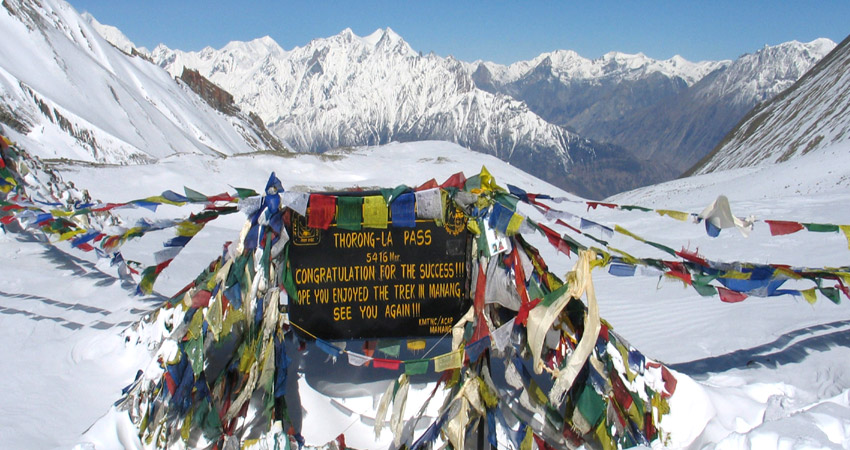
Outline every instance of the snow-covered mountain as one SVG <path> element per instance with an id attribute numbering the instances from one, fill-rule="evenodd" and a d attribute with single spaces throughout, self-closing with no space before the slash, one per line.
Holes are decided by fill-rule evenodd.
<path id="1" fill-rule="evenodd" d="M 768 100 L 791 85 L 836 45 L 828 39 L 818 39 L 808 43 L 788 42 L 743 55 L 734 61 L 712 61 L 692 63 L 677 56 L 663 61 L 654 60 L 641 54 L 633 55 L 610 53 L 596 60 L 585 59 L 573 52 L 561 51 L 541 55 L 533 60 L 505 66 L 479 62 L 468 66 L 477 85 L 485 90 L 507 94 L 528 104 L 529 108 L 549 121 L 575 130 L 583 136 L 601 142 L 608 142 L 628 149 L 639 158 L 665 162 L 672 168 L 667 178 L 679 175 L 703 156 L 755 105 Z"/>
<path id="2" fill-rule="evenodd" d="M 38 2 L 4 0 L 0 15 L 0 27 L 3 37 L 0 41 L 0 122 L 7 126 L 11 137 L 26 144 L 37 156 L 105 163 L 145 162 L 180 153 L 229 154 L 270 149 L 271 143 L 264 139 L 263 128 L 241 111 L 227 116 L 211 108 L 184 83 L 175 80 L 166 72 L 143 58 L 130 56 L 107 42 L 98 32 L 107 32 L 111 36 L 124 36 L 115 28 L 98 25 L 90 17 L 84 18 L 63 0 L 46 0 Z"/>
<path id="3" fill-rule="evenodd" d="M 185 67 L 192 68 L 233 94 L 238 105 L 256 112 L 274 132 L 299 151 L 320 152 L 337 147 L 381 144 L 393 141 L 446 140 L 499 158 L 555 184 L 585 196 L 601 197 L 637 184 L 653 170 L 614 146 L 598 145 L 545 120 L 530 110 L 527 105 L 508 96 L 489 93 L 476 87 L 464 64 L 457 59 L 418 54 L 397 34 L 388 28 L 361 38 L 348 29 L 333 37 L 313 40 L 305 46 L 285 51 L 267 36 L 250 42 L 232 42 L 220 50 L 206 48 L 199 52 L 184 52 L 159 45 L 152 53 L 151 58 L 175 76 Z"/>
<path id="4" fill-rule="evenodd" d="M 844 142 L 850 141 L 850 71 L 850 37 L 848 37 L 791 87 L 769 101 L 752 110 L 692 172 L 700 174 L 733 168 L 776 163 Z"/>

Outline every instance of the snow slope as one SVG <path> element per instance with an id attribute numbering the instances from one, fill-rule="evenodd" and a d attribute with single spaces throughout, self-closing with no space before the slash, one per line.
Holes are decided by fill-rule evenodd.
<path id="1" fill-rule="evenodd" d="M 850 140 L 850 78 L 847 68 L 850 63 L 850 37 L 841 43 L 795 84 L 771 101 L 761 105 L 748 114 L 714 151 L 695 167 L 694 173 L 708 173 L 716 170 L 772 163 L 789 160 L 817 149 L 828 147 Z"/>
<path id="2" fill-rule="evenodd" d="M 650 357 L 661 359 L 697 382 L 680 375 L 680 391 L 686 404 L 675 404 L 667 426 L 673 433 L 670 444 L 712 448 L 817 447 L 847 447 L 850 436 L 850 363 L 847 336 L 850 320 L 847 308 L 821 299 L 815 306 L 790 296 L 726 304 L 653 277 L 616 278 L 597 270 L 593 273 L 602 315 L 629 342 Z M 3 264 L 0 318 L 4 383 L 3 396 L 19 406 L 0 411 L 0 446 L 7 448 L 84 447 L 113 448 L 119 445 L 120 419 L 110 414 L 82 437 L 81 433 L 110 407 L 148 357 L 145 348 L 123 347 L 118 334 L 130 322 L 155 306 L 157 298 L 138 298 L 123 289 L 108 269 L 61 245 L 51 246 L 6 234 L 1 240 Z M 303 155 L 287 158 L 264 155 L 247 155 L 223 159 L 197 155 L 179 155 L 148 166 L 118 167 L 62 166 L 63 175 L 105 201 L 124 201 L 186 186 L 210 194 L 237 186 L 261 189 L 270 171 L 275 171 L 287 189 L 329 189 L 420 184 L 433 176 L 440 181 L 460 170 L 472 175 L 484 164 L 500 183 L 512 183 L 533 192 L 567 195 L 501 162 L 445 143 L 428 142 L 368 148 L 327 156 Z M 729 195 L 735 214 L 769 218 L 850 224 L 850 212 L 832 205 L 850 202 L 847 147 L 818 152 L 772 168 L 745 169 L 676 181 L 619 196 L 613 201 L 698 212 L 719 194 Z M 562 203 L 558 207 L 603 224 L 618 224 L 645 238 L 676 247 L 681 245 L 720 261 L 780 262 L 815 266 L 842 265 L 847 261 L 847 242 L 842 235 L 807 233 L 772 238 L 761 223 L 747 239 L 728 229 L 712 240 L 701 227 L 648 213 L 596 209 L 588 211 L 584 204 Z M 310 443 L 323 444 L 344 431 L 348 445 L 359 448 L 386 448 L 388 433 L 375 441 L 368 421 L 376 398 L 390 380 L 377 375 L 355 386 L 327 384 L 322 373 L 351 370 L 345 362 L 312 357 L 299 383 L 304 410 L 304 435 Z M 219 254 L 223 241 L 236 239 L 242 220 L 231 215 L 207 226 L 165 272 L 156 290 L 166 296 L 180 288 Z M 556 254 L 541 236 L 533 239 L 554 272 L 563 274 L 573 262 Z M 163 237 L 125 248 L 125 256 L 146 262 Z M 639 256 L 651 256 L 651 248 L 617 234 L 610 244 Z M 813 181 L 809 175 L 823 173 L 825 164 L 835 168 L 827 180 Z M 185 211 L 162 208 L 161 215 L 184 215 Z M 43 417 L 51 417 L 49 428 L 45 428 Z"/>
<path id="3" fill-rule="evenodd" d="M 131 57 L 111 45 L 97 33 L 104 28 L 92 20 L 85 19 L 63 0 L 35 2 L 7 0 L 0 11 L 0 27 L 3 37 L 0 41 L 0 115 L 15 139 L 27 143 L 32 152 L 43 157 L 120 164 L 146 162 L 177 153 L 232 154 L 265 149 L 259 136 L 247 119 L 224 115 L 215 111 L 183 84 L 175 81 L 168 73 L 141 57 Z"/>

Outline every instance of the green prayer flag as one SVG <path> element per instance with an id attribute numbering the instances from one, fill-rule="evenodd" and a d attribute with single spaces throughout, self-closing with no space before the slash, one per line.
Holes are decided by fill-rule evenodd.
<path id="1" fill-rule="evenodd" d="M 606 404 L 602 397 L 589 385 L 585 385 L 578 399 L 576 406 L 581 414 L 587 421 L 592 428 L 598 423 L 605 413 Z"/>
<path id="2" fill-rule="evenodd" d="M 387 204 L 391 204 L 395 199 L 406 191 L 410 189 L 407 185 L 400 185 L 392 189 L 388 188 L 382 188 L 380 191 L 385 200 Z"/>
<path id="3" fill-rule="evenodd" d="M 206 202 L 208 198 L 207 196 L 201 193 L 184 186 L 184 194 L 190 202 Z"/>
<path id="4" fill-rule="evenodd" d="M 259 195 L 257 192 L 252 189 L 244 188 L 234 187 L 237 193 L 237 197 L 241 199 L 257 196 Z"/>
<path id="5" fill-rule="evenodd" d="M 667 253 L 673 256 L 676 256 L 676 251 L 669 247 L 653 242 L 649 241 L 645 241 L 646 243 Z"/>
<path id="6" fill-rule="evenodd" d="M 427 373 L 430 361 L 429 359 L 420 359 L 416 360 L 412 360 L 404 361 L 405 370 L 405 374 L 410 375 L 418 375 Z"/>
<path id="7" fill-rule="evenodd" d="M 806 223 L 801 224 L 808 230 L 806 231 L 815 232 L 839 232 L 839 226 L 837 225 L 828 224 Z"/>
<path id="8" fill-rule="evenodd" d="M 692 285 L 699 294 L 704 297 L 711 297 L 717 295 L 717 288 L 709 284 L 701 284 L 694 282 Z"/>
<path id="9" fill-rule="evenodd" d="M 360 231 L 363 218 L 363 197 L 352 197 L 338 196 L 337 201 L 336 221 L 338 227 L 344 229 L 354 231 Z"/>
<path id="10" fill-rule="evenodd" d="M 565 283 L 557 289 L 549 293 L 544 295 L 542 300 L 541 305 L 545 307 L 549 307 L 551 305 L 566 292 L 568 288 L 568 284 Z"/>
<path id="11" fill-rule="evenodd" d="M 507 193 L 501 192 L 496 192 L 494 196 L 496 201 L 513 211 L 516 211 L 516 209 L 519 199 Z"/>
<path id="12" fill-rule="evenodd" d="M 216 441 L 222 435 L 222 427 L 218 412 L 210 403 L 210 398 L 205 398 L 200 401 L 194 413 L 195 423 L 200 424 L 204 435 L 209 441 Z"/>
<path id="13" fill-rule="evenodd" d="M 193 371 L 196 377 L 203 371 L 204 365 L 204 353 L 203 338 L 199 336 L 198 338 L 188 340 L 184 345 L 184 350 L 185 350 L 191 365 Z M 196 311 L 194 316 L 202 316 L 201 311 Z"/>
<path id="14" fill-rule="evenodd" d="M 840 304 L 840 298 L 838 289 L 834 287 L 825 287 L 823 288 L 819 288 L 819 290 L 823 295 L 836 304 Z"/>
<path id="15" fill-rule="evenodd" d="M 387 340 L 382 340 L 378 342 L 377 346 L 377 350 L 389 356 L 394 357 L 398 357 L 400 352 L 400 341 L 392 339 Z"/>
<path id="16" fill-rule="evenodd" d="M 637 210 L 645 212 L 650 212 L 653 210 L 652 209 L 639 206 L 631 205 L 622 205 L 621 204 L 620 209 L 629 211 L 636 210 Z"/>

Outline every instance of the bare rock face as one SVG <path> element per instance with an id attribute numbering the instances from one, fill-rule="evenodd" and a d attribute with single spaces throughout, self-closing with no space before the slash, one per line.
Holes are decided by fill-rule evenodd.
<path id="1" fill-rule="evenodd" d="M 235 104 L 233 95 L 221 88 L 204 77 L 197 71 L 184 67 L 180 79 L 184 82 L 213 108 L 227 115 L 232 115 L 240 110 Z"/>

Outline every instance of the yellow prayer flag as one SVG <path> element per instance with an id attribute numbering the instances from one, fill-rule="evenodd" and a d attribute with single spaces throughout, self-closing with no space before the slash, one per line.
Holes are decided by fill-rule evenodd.
<path id="1" fill-rule="evenodd" d="M 781 274 L 789 279 L 793 279 L 797 280 L 802 279 L 802 276 L 795 272 L 787 268 L 783 267 L 776 267 L 775 271 L 777 275 Z"/>
<path id="2" fill-rule="evenodd" d="M 848 249 L 850 249 L 850 225 L 839 225 L 839 229 L 843 232 L 848 242 Z"/>
<path id="3" fill-rule="evenodd" d="M 475 220 L 468 220 L 467 223 L 467 229 L 475 235 L 480 235 L 481 231 L 477 221 Z"/>
<path id="4" fill-rule="evenodd" d="M 170 200 L 161 195 L 157 196 L 148 197 L 143 200 L 147 202 L 159 204 L 167 204 L 177 206 L 182 206 L 186 204 L 186 202 L 178 202 Z"/>
<path id="5" fill-rule="evenodd" d="M 533 450 L 533 431 L 531 427 L 526 427 L 526 434 L 520 444 L 520 450 Z"/>
<path id="6" fill-rule="evenodd" d="M 408 340 L 407 342 L 407 346 L 408 350 L 413 351 L 419 351 L 424 350 L 424 349 L 426 345 L 426 341 L 424 340 Z"/>
<path id="7" fill-rule="evenodd" d="M 488 171 L 485 166 L 483 166 L 479 175 L 480 179 L 481 189 L 485 191 L 504 191 L 504 189 L 497 185 L 493 176 Z"/>
<path id="8" fill-rule="evenodd" d="M 434 357 L 435 372 L 439 372 L 454 369 L 462 367 L 464 351 L 462 348 L 455 351 L 442 355 Z"/>
<path id="9" fill-rule="evenodd" d="M 616 253 L 620 254 L 622 258 L 624 263 L 635 265 L 640 265 L 641 261 L 633 256 L 622 250 L 609 246 L 608 249 Z"/>
<path id="10" fill-rule="evenodd" d="M 813 305 L 815 304 L 817 299 L 816 296 L 816 292 L 815 288 L 811 288 L 806 290 L 802 290 L 801 293 L 806 301 L 811 304 Z"/>
<path id="11" fill-rule="evenodd" d="M 195 223 L 187 220 L 178 224 L 176 231 L 176 235 L 183 237 L 193 237 L 203 228 L 205 224 L 201 224 Z"/>
<path id="12" fill-rule="evenodd" d="M 512 236 L 517 234 L 522 224 L 525 219 L 524 217 L 518 214 L 514 213 L 511 218 L 507 226 L 506 231 L 506 235 Z"/>
<path id="13" fill-rule="evenodd" d="M 85 233 L 86 230 L 82 229 L 78 229 L 70 231 L 61 234 L 59 240 L 59 241 L 63 241 L 80 234 Z"/>
<path id="14" fill-rule="evenodd" d="M 735 279 L 742 280 L 747 280 L 751 278 L 752 273 L 747 271 L 747 273 L 736 271 L 730 271 L 726 272 L 723 272 L 720 277 L 721 278 Z"/>
<path id="15" fill-rule="evenodd" d="M 206 318 L 209 329 L 212 333 L 214 340 L 218 342 L 223 326 L 223 315 L 221 294 L 222 292 L 220 289 L 216 296 L 212 298 L 211 303 L 208 308 L 206 314 Z"/>
<path id="16" fill-rule="evenodd" d="M 369 228 L 387 228 L 389 214 L 389 210 L 386 202 L 382 196 L 370 196 L 364 197 L 363 208 L 363 226 Z"/>
<path id="17" fill-rule="evenodd" d="M 667 215 L 677 220 L 683 221 L 687 221 L 691 214 L 687 213 L 678 211 L 668 210 L 658 209 L 660 210 L 655 210 L 658 214 L 662 216 Z"/>
<path id="18" fill-rule="evenodd" d="M 54 209 L 50 211 L 51 215 L 52 215 L 56 217 L 67 217 L 71 216 L 75 214 L 75 212 L 71 211 L 67 211 L 55 209 Z"/>
<path id="19" fill-rule="evenodd" d="M 602 420 L 596 428 L 594 432 L 598 442 L 603 450 L 615 450 L 618 448 L 616 443 L 611 436 L 608 430 L 606 420 Z"/>
<path id="20" fill-rule="evenodd" d="M 615 225 L 614 230 L 619 233 L 623 234 L 632 238 L 639 241 L 643 242 L 646 240 L 645 239 L 632 233 L 619 225 Z"/>

